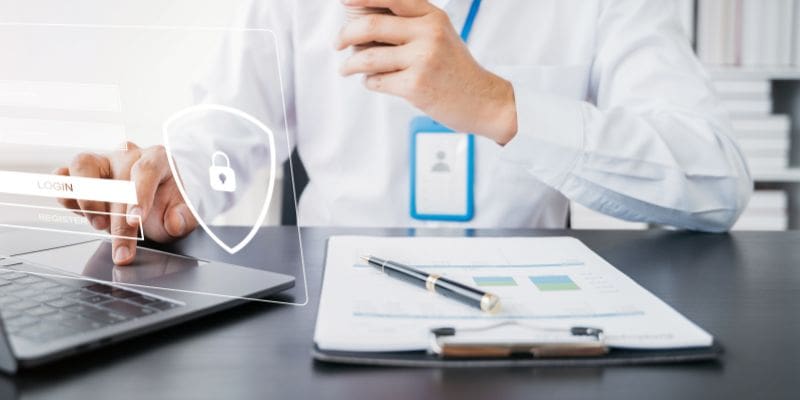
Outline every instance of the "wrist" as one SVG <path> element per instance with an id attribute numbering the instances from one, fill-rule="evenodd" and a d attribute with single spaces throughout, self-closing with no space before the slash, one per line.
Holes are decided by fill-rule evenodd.
<path id="1" fill-rule="evenodd" d="M 505 145 L 515 137 L 518 129 L 517 109 L 513 85 L 508 81 L 498 76 L 493 75 L 493 96 L 492 106 L 485 108 L 486 112 L 484 116 L 487 123 L 486 128 L 486 136 L 501 145 Z"/>

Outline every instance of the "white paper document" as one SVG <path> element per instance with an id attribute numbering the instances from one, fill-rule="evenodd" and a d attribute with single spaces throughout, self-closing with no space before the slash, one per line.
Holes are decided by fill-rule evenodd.
<path id="1" fill-rule="evenodd" d="M 430 342 L 430 329 L 440 327 L 468 328 L 488 326 L 510 320 L 530 327 L 562 329 L 581 325 L 605 330 L 608 346 L 647 349 L 666 349 L 711 346 L 713 337 L 612 266 L 577 239 L 565 237 L 521 238 L 376 237 L 354 236 L 337 236 L 329 238 L 324 278 L 314 341 L 322 350 L 357 351 L 406 351 L 427 349 Z M 371 255 L 409 265 L 422 270 L 435 273 L 497 295 L 501 298 L 501 311 L 489 314 L 384 274 L 360 260 L 359 255 Z"/>

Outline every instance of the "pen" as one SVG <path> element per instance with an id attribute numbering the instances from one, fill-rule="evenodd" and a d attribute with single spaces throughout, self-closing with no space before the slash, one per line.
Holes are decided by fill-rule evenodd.
<path id="1" fill-rule="evenodd" d="M 447 297 L 478 308 L 484 312 L 493 313 L 499 309 L 499 296 L 485 292 L 440 276 L 435 274 L 431 274 L 399 263 L 370 256 L 361 256 L 361 258 L 369 264 L 378 268 L 384 273 L 393 277 L 424 288 L 431 292 L 437 293 Z"/>

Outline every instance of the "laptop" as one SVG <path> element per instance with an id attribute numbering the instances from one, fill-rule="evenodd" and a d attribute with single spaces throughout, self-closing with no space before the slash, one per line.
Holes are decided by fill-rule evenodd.
<path id="1" fill-rule="evenodd" d="M 12 374 L 23 368 L 30 368 L 222 310 L 245 302 L 244 298 L 265 297 L 293 287 L 295 277 L 245 267 L 182 256 L 139 247 L 135 264 L 127 267 L 114 267 L 111 256 L 111 243 L 106 240 L 27 230 L 0 229 L 0 371 Z M 220 294 L 216 295 L 199 295 L 195 293 Z"/>

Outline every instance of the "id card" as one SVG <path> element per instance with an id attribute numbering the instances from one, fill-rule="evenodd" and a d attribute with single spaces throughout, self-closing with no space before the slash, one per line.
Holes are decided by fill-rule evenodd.
<path id="1" fill-rule="evenodd" d="M 474 138 L 472 134 L 456 133 L 427 117 L 418 117 L 411 122 L 411 217 L 421 220 L 456 221 L 464 222 L 472 220 L 474 213 Z"/>

